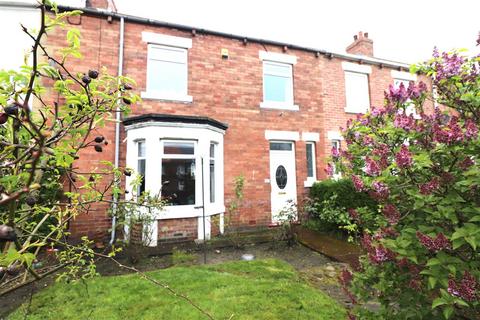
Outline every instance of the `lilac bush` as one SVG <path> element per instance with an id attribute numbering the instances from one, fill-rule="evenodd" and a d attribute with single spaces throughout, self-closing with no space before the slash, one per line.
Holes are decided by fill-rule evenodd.
<path id="1" fill-rule="evenodd" d="M 360 267 L 352 273 L 346 270 L 340 276 L 345 291 L 356 305 L 351 314 L 350 319 L 422 319 L 459 318 L 478 319 L 480 315 L 480 175 L 479 159 L 480 93 L 479 57 L 468 57 L 460 51 L 440 53 L 435 48 L 432 60 L 413 67 L 412 71 L 425 75 L 432 82 L 436 94 L 423 82 L 389 88 L 385 94 L 385 105 L 373 109 L 349 123 L 343 133 L 348 147 L 332 158 L 334 166 L 351 178 L 357 192 L 366 192 L 378 202 L 378 208 L 372 212 L 351 208 L 348 212 L 353 223 L 366 232 L 360 241 L 366 253 L 361 259 Z M 369 301 L 378 301 L 380 306 L 375 312 L 363 306 Z M 427 110 L 425 101 L 434 99 L 438 103 L 433 110 Z M 414 105 L 415 115 L 408 111 Z"/>

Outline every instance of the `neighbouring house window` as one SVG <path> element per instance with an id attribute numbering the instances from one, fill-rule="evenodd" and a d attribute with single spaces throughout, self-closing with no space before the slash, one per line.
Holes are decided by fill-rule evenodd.
<path id="1" fill-rule="evenodd" d="M 413 115 L 414 117 L 418 117 L 418 115 L 416 111 L 415 106 L 411 101 L 407 101 L 406 103 L 406 107 L 405 111 L 406 115 Z M 410 84 L 410 82 L 409 80 L 399 79 L 394 79 L 394 87 L 398 89 L 402 83 L 406 90 L 407 90 Z"/>
<path id="2" fill-rule="evenodd" d="M 141 179 L 140 183 L 137 188 L 137 195 L 141 195 L 145 190 L 145 183 L 146 161 L 146 151 L 145 142 L 144 140 L 140 140 L 138 141 L 137 142 L 137 173 L 140 175 Z"/>
<path id="3" fill-rule="evenodd" d="M 345 79 L 346 101 L 346 112 L 353 113 L 365 113 L 368 109 L 370 104 L 369 93 L 368 74 L 355 72 L 345 71 Z"/>
<path id="4" fill-rule="evenodd" d="M 264 102 L 270 102 L 287 105 L 288 104 L 293 105 L 293 88 L 292 65 L 290 64 L 273 62 L 269 61 L 263 61 L 263 82 Z"/>
<path id="5" fill-rule="evenodd" d="M 307 179 L 311 179 L 316 180 L 316 169 L 315 148 L 315 143 L 313 142 L 306 142 L 306 152 L 307 172 Z"/>
<path id="6" fill-rule="evenodd" d="M 216 172 L 215 160 L 216 162 L 216 156 L 217 150 L 216 152 L 217 147 L 216 143 L 210 143 L 209 158 L 209 167 L 210 179 L 209 183 L 210 189 L 210 203 L 214 203 L 215 201 L 215 197 L 216 189 L 215 185 L 216 185 L 215 181 L 216 177 L 215 170 Z"/>
<path id="7" fill-rule="evenodd" d="M 341 149 L 341 140 L 337 139 L 332 139 L 331 142 L 332 149 L 334 149 L 338 151 L 338 153 Z M 333 164 L 333 173 L 332 178 L 336 179 L 341 178 L 341 173 L 335 166 L 335 164 Z"/>
<path id="8" fill-rule="evenodd" d="M 187 54 L 187 49 L 151 44 L 148 47 L 147 81 L 147 92 L 150 94 L 154 94 L 160 97 L 180 97 L 187 96 L 188 73 Z"/>
<path id="9" fill-rule="evenodd" d="M 196 188 L 196 169 L 195 146 L 195 142 L 191 141 L 163 141 L 162 172 L 162 198 L 166 200 L 170 205 L 191 205 L 195 204 Z"/>
<path id="10" fill-rule="evenodd" d="M 332 149 L 333 148 L 334 148 L 339 151 L 340 151 L 341 145 L 341 140 L 337 139 L 333 139 L 331 142 Z"/>

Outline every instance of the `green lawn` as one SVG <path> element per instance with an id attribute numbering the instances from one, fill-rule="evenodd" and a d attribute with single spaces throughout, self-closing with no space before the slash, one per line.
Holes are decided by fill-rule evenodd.
<path id="1" fill-rule="evenodd" d="M 325 294 L 310 286 L 298 276 L 295 270 L 285 262 L 271 259 L 247 262 L 243 261 L 204 266 L 177 267 L 151 272 L 149 275 L 172 286 L 176 290 L 186 294 L 217 319 L 229 319 L 232 314 L 234 319 L 345 319 L 345 310 Z M 33 297 L 30 314 L 27 319 L 126 319 L 205 319 L 205 317 L 183 300 L 170 295 L 163 289 L 141 278 L 137 275 L 132 274 L 123 276 L 99 277 L 86 281 L 87 286 L 81 283 L 71 284 L 57 284 L 40 292 Z M 10 319 L 24 319 L 25 304 L 8 318 Z"/>

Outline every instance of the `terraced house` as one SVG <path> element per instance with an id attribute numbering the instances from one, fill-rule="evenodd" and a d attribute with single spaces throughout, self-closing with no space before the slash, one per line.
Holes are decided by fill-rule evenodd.
<path id="1" fill-rule="evenodd" d="M 83 58 L 73 68 L 77 73 L 106 66 L 110 72 L 126 75 L 135 79 L 142 102 L 133 106 L 133 114 L 123 120 L 119 128 L 112 124 L 104 130 L 104 134 L 111 143 L 101 156 L 120 165 L 134 168 L 145 177 L 139 189 L 159 192 L 171 202 L 165 209 L 156 213 L 151 245 L 174 239 L 203 239 L 202 204 L 206 215 L 206 238 L 224 230 L 223 216 L 233 193 L 233 179 L 241 175 L 245 178 L 244 197 L 240 212 L 230 227 L 241 228 L 265 227 L 278 222 L 278 214 L 288 202 L 300 203 L 314 182 L 326 178 L 324 169 L 332 148 L 342 148 L 341 128 L 348 119 L 363 113 L 371 107 L 383 105 L 384 90 L 391 84 L 418 80 L 408 72 L 408 65 L 374 57 L 373 42 L 367 33 L 358 33 L 344 53 L 339 53 L 174 24 L 116 13 L 112 1 L 97 1 L 78 2 L 85 14 L 69 20 L 71 25 L 81 30 Z M 87 216 L 80 216 L 70 225 L 73 235 L 90 234 L 110 228 L 112 222 L 105 207 L 99 206 Z M 77 164 L 81 168 L 89 168 L 99 160 L 99 153 L 83 153 Z M 47 45 L 52 48 L 64 46 L 65 33 L 48 35 Z M 220 225 L 210 223 L 212 217 L 218 217 Z M 128 186 L 130 177 L 123 182 Z"/>

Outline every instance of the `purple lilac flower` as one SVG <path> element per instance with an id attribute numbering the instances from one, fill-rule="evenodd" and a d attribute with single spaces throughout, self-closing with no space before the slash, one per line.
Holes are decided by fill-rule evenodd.
<path id="1" fill-rule="evenodd" d="M 340 152 L 338 148 L 334 147 L 332 147 L 331 151 L 332 157 L 337 158 L 341 157 L 340 156 Z"/>
<path id="2" fill-rule="evenodd" d="M 371 159 L 370 157 L 366 157 L 365 162 L 365 171 L 368 175 L 373 176 L 377 176 L 379 175 L 381 171 L 380 167 L 375 160 Z"/>
<path id="3" fill-rule="evenodd" d="M 373 138 L 367 135 L 366 134 L 363 138 L 363 144 L 366 145 L 373 145 L 374 141 Z"/>
<path id="4" fill-rule="evenodd" d="M 441 61 L 436 61 L 433 65 L 436 74 L 434 80 L 437 83 L 443 80 L 460 74 L 465 59 L 456 53 L 450 53 L 444 52 L 441 56 Z M 434 52 L 434 57 L 440 58 L 438 51 Z"/>
<path id="5" fill-rule="evenodd" d="M 420 188 L 420 193 L 424 195 L 428 195 L 435 191 L 439 189 L 440 185 L 438 178 L 434 178 L 428 182 L 421 185 L 420 184 L 419 190 Z"/>
<path id="6" fill-rule="evenodd" d="M 372 188 L 374 192 L 373 192 L 372 196 L 377 200 L 383 200 L 387 199 L 390 194 L 390 192 L 388 187 L 389 186 L 384 183 L 378 181 L 374 181 L 372 184 Z"/>
<path id="7" fill-rule="evenodd" d="M 467 170 L 468 169 L 473 165 L 475 164 L 474 160 L 469 157 L 466 157 L 463 161 L 459 163 L 459 167 L 463 170 Z"/>
<path id="8" fill-rule="evenodd" d="M 415 128 L 415 120 L 413 116 L 413 114 L 407 115 L 403 112 L 401 113 L 397 113 L 394 120 L 394 125 L 396 128 L 400 128 L 406 130 L 404 131 L 409 131 Z"/>
<path id="9" fill-rule="evenodd" d="M 371 114 L 374 117 L 379 117 L 383 116 L 386 112 L 386 109 L 381 107 L 372 107 Z"/>
<path id="10" fill-rule="evenodd" d="M 383 213 L 389 223 L 394 225 L 397 224 L 400 218 L 400 213 L 396 207 L 392 204 L 386 204 L 383 209 Z"/>
<path id="11" fill-rule="evenodd" d="M 468 139 L 476 139 L 478 136 L 478 128 L 474 121 L 473 121 L 469 119 L 465 123 L 465 129 L 466 129 L 465 133 L 465 137 Z"/>
<path id="12" fill-rule="evenodd" d="M 403 168 L 408 168 L 412 165 L 413 161 L 412 156 L 406 145 L 402 145 L 401 149 L 400 150 L 395 156 L 396 164 L 397 162 L 398 167 Z"/>
<path id="13" fill-rule="evenodd" d="M 325 171 L 328 176 L 333 176 L 334 172 L 334 168 L 332 164 L 330 163 L 328 163 L 326 168 Z"/>
<path id="14" fill-rule="evenodd" d="M 405 103 L 409 98 L 407 91 L 407 90 L 402 82 L 398 88 L 391 84 L 389 87 L 388 91 L 385 92 L 385 99 L 387 100 L 387 104 L 392 105 Z"/>
<path id="15" fill-rule="evenodd" d="M 451 249 L 451 242 L 447 239 L 443 233 L 439 233 L 435 238 L 428 236 L 419 231 L 417 231 L 416 235 L 419 240 L 423 246 L 432 252 L 437 252 L 446 249 Z"/>
<path id="16" fill-rule="evenodd" d="M 351 175 L 352 181 L 357 192 L 361 192 L 365 190 L 365 187 L 363 182 L 360 177 L 359 177 L 355 175 Z"/>
<path id="17" fill-rule="evenodd" d="M 389 148 L 388 145 L 384 144 L 379 144 L 372 152 L 373 155 L 380 157 L 380 160 L 379 158 L 378 163 L 381 169 L 383 170 L 389 166 L 388 156 L 389 152 Z"/>
<path id="18" fill-rule="evenodd" d="M 347 211 L 351 219 L 352 218 L 354 220 L 359 220 L 359 214 L 357 210 L 352 208 L 348 209 Z"/>
<path id="19" fill-rule="evenodd" d="M 371 262 L 375 264 L 380 264 L 387 261 L 392 260 L 395 258 L 395 253 L 389 249 L 381 245 L 380 245 L 374 248 L 368 255 Z"/>
<path id="20" fill-rule="evenodd" d="M 477 293 L 478 283 L 476 279 L 467 271 L 465 271 L 460 283 L 456 282 L 453 278 L 449 279 L 448 283 L 448 287 L 447 291 L 452 295 L 463 299 L 464 300 L 469 302 L 478 300 L 479 297 Z"/>

